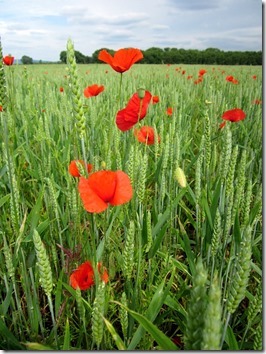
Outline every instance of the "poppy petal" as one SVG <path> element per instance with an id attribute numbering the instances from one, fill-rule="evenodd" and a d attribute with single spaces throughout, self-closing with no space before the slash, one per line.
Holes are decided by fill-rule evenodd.
<path id="1" fill-rule="evenodd" d="M 83 177 L 80 177 L 78 188 L 85 210 L 92 213 L 98 213 L 104 211 L 108 206 L 108 204 L 100 198 L 97 194 L 90 186 L 87 179 Z"/>
<path id="2" fill-rule="evenodd" d="M 90 187 L 103 201 L 108 203 L 113 197 L 115 192 L 117 180 L 116 177 L 116 172 L 112 171 L 102 170 L 104 171 L 98 171 L 90 175 L 88 179 L 88 183 Z"/>
<path id="3" fill-rule="evenodd" d="M 126 111 L 126 108 L 123 109 L 119 111 L 118 112 L 116 116 L 116 123 L 118 128 L 122 131 L 126 131 L 131 129 L 135 124 L 135 120 L 134 118 L 133 122 L 128 119 L 129 117 Z M 126 118 L 127 116 L 127 120 Z"/>
<path id="4" fill-rule="evenodd" d="M 71 286 L 75 289 L 79 286 L 80 290 L 84 290 L 89 289 L 93 284 L 94 286 L 94 271 L 92 266 L 90 262 L 88 261 L 82 263 L 75 271 L 74 270 L 70 276 L 70 282 Z"/>
<path id="5" fill-rule="evenodd" d="M 99 53 L 98 59 L 112 66 L 113 58 L 111 55 L 112 54 L 109 54 L 105 49 L 103 50 Z"/>
<path id="6" fill-rule="evenodd" d="M 115 54 L 113 60 L 113 66 L 115 67 L 119 67 L 123 70 L 125 71 L 129 69 L 134 63 L 142 59 L 143 57 L 143 55 L 139 49 L 131 48 L 127 49 L 119 49 Z"/>
<path id="7" fill-rule="evenodd" d="M 237 122 L 242 120 L 245 119 L 246 115 L 244 111 L 238 108 L 230 110 L 229 110 L 223 113 L 222 118 L 222 119 L 231 121 L 232 122 Z"/>
<path id="8" fill-rule="evenodd" d="M 127 202 L 132 198 L 133 192 L 129 176 L 125 173 L 122 171 L 117 171 L 115 172 L 116 176 L 116 187 L 115 192 L 113 197 L 110 201 L 110 204 L 114 206 L 123 204 Z"/>

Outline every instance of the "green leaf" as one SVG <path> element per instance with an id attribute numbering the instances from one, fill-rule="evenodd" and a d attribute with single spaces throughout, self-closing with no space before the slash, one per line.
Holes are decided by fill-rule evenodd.
<path id="1" fill-rule="evenodd" d="M 69 324 L 69 320 L 67 317 L 65 326 L 64 341 L 62 350 L 69 350 L 70 348 L 70 331 Z"/>
<path id="2" fill-rule="evenodd" d="M 0 317 L 0 336 L 5 339 L 6 339 L 9 345 L 7 349 L 17 349 L 21 350 L 25 349 L 16 338 L 9 330 L 6 326 L 2 319 Z"/>
<path id="3" fill-rule="evenodd" d="M 173 268 L 171 277 L 169 281 L 165 290 L 163 292 L 164 284 L 165 286 L 166 276 L 165 278 L 161 283 L 154 294 L 146 313 L 146 317 L 149 321 L 153 322 L 156 318 L 167 296 L 172 285 L 173 280 L 175 273 Z M 134 350 L 142 338 L 145 332 L 145 331 L 144 327 L 140 326 L 139 326 L 134 335 L 127 349 L 130 350 Z"/>
<path id="4" fill-rule="evenodd" d="M 229 325 L 227 328 L 225 339 L 226 344 L 227 343 L 229 347 L 228 349 L 231 350 L 239 350 L 238 344 L 233 331 Z"/>
<path id="5" fill-rule="evenodd" d="M 153 338 L 158 344 L 161 348 L 163 350 L 178 350 L 178 347 L 173 343 L 169 337 L 168 337 L 162 332 L 149 320 L 144 316 L 139 314 L 136 312 L 131 310 L 124 306 L 124 305 L 120 304 L 120 306 L 124 307 L 135 320 L 139 322 L 139 323 L 146 331 L 150 333 L 150 334 Z M 127 349 L 128 350 L 132 350 L 130 345 Z"/>
<path id="6" fill-rule="evenodd" d="M 10 194 L 8 194 L 6 195 L 0 199 L 0 207 L 2 207 L 10 198 Z"/>
<path id="7" fill-rule="evenodd" d="M 168 226 L 169 217 L 170 217 L 171 210 L 175 208 L 179 202 L 186 192 L 186 188 L 185 188 L 180 191 L 180 192 L 176 198 L 171 205 L 171 207 L 169 206 L 164 213 L 160 215 L 157 222 L 152 231 L 152 234 L 154 241 L 148 254 L 148 258 L 152 258 L 158 249 L 160 245 L 166 230 Z"/>
<path id="8" fill-rule="evenodd" d="M 118 334 L 113 326 L 107 319 L 103 317 L 103 319 L 107 328 L 112 336 L 115 342 L 118 349 L 119 350 L 126 350 L 126 347 L 120 336 Z"/>

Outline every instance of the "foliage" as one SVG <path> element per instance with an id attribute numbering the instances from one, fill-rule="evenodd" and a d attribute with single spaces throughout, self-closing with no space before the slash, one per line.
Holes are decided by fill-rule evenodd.
<path id="1" fill-rule="evenodd" d="M 31 64 L 33 64 L 33 59 L 30 57 L 25 55 L 23 56 L 22 56 L 21 60 L 22 64 L 26 65 Z"/>
<path id="2" fill-rule="evenodd" d="M 262 51 L 255 52 L 251 51 L 225 51 L 215 48 L 208 48 L 204 50 L 169 48 L 164 48 L 152 47 L 142 51 L 144 58 L 138 63 L 143 64 L 192 64 L 215 65 L 262 65 Z M 114 54 L 114 50 L 106 48 L 101 48 L 93 52 L 91 57 L 85 55 L 75 50 L 76 59 L 77 63 L 103 63 L 97 58 L 101 50 L 105 49 L 112 55 Z M 60 54 L 60 60 L 62 63 L 66 63 L 66 51 L 62 51 Z"/>
<path id="3" fill-rule="evenodd" d="M 64 65 L 4 66 L 0 60 L 0 142 L 0 301 L 0 347 L 4 350 L 154 350 L 197 349 L 250 350 L 262 348 L 262 108 L 261 102 L 262 71 L 260 66 L 166 65 L 135 65 L 122 75 L 113 71 L 106 65 L 78 65 L 73 46 L 68 42 L 68 66 Z M 80 159 L 93 165 L 93 172 L 101 170 L 121 170 L 128 174 L 134 191 L 132 199 L 126 204 L 108 207 L 103 213 L 90 213 L 85 210 L 78 191 L 79 177 L 73 177 L 67 170 L 71 161 Z M 154 127 L 154 144 L 149 145 L 138 142 L 133 130 L 122 132 L 116 128 L 115 117 L 140 86 L 159 97 L 159 103 L 150 103 L 145 118 L 135 124 L 138 129 L 145 125 Z M 108 273 L 109 279 L 105 285 L 96 271 L 94 284 L 87 290 L 74 289 L 70 283 L 70 275 L 86 260 L 97 266 L 99 261 Z M 240 107 L 246 114 L 245 119 L 238 122 L 227 121 L 225 128 L 220 128 L 223 112 Z M 99 95 L 87 98 L 83 94 L 83 89 L 93 82 L 106 87 Z M 225 80 L 229 74 L 239 79 L 237 85 Z M 195 83 L 200 69 L 206 70 L 202 81 Z M 162 51 L 171 58 L 171 47 Z M 179 50 L 180 59 L 187 52 Z M 165 113 L 172 107 L 172 115 Z M 146 59 L 152 57 L 153 48 Z"/>

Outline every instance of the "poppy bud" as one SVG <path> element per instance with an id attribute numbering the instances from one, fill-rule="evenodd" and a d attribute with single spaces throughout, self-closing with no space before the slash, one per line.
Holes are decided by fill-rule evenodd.
<path id="1" fill-rule="evenodd" d="M 104 170 L 106 167 L 106 162 L 104 161 L 101 162 L 101 166 Z"/>
<path id="2" fill-rule="evenodd" d="M 142 99 L 145 97 L 145 89 L 141 88 L 139 88 L 137 90 L 138 96 L 141 100 Z"/>
<path id="3" fill-rule="evenodd" d="M 187 184 L 186 177 L 183 170 L 179 167 L 177 167 L 177 169 L 175 171 L 175 178 L 179 184 L 181 188 L 185 188 Z"/>

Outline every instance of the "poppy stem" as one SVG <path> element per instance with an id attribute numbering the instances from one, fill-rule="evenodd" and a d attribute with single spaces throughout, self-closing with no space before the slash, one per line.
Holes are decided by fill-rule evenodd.
<path id="1" fill-rule="evenodd" d="M 120 76 L 120 81 L 119 92 L 118 99 L 119 107 L 120 109 L 122 105 L 121 101 L 121 97 L 122 85 L 123 73 L 121 73 Z"/>
<path id="2" fill-rule="evenodd" d="M 142 108 L 143 102 L 143 98 L 141 98 L 140 101 L 140 108 L 138 114 L 138 124 L 140 127 L 140 119 Z"/>

